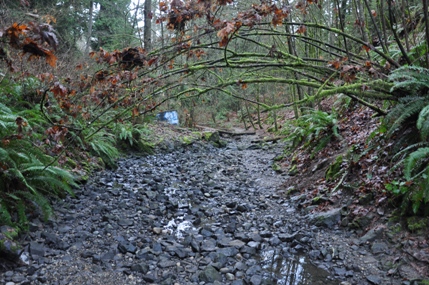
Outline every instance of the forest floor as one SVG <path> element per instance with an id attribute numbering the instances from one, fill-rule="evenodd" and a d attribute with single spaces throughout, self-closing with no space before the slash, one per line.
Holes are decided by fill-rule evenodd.
<path id="1" fill-rule="evenodd" d="M 278 137 L 265 128 L 261 130 L 244 130 L 240 124 L 229 126 L 229 133 L 256 132 L 251 135 L 225 135 L 226 148 L 216 148 L 200 141 L 198 132 L 161 124 L 152 125 L 152 131 L 159 137 L 157 154 L 145 157 L 135 156 L 120 160 L 118 169 L 103 171 L 94 175 L 86 185 L 76 191 L 77 198 L 68 197 L 54 204 L 55 216 L 46 223 L 36 219 L 32 221 L 30 232 L 22 238 L 24 263 L 17 267 L 3 264 L 0 268 L 7 269 L 0 274 L 0 283 L 5 284 L 222 284 L 286 284 L 290 285 L 317 284 L 339 284 L 343 285 L 380 284 L 409 285 L 422 284 L 429 279 L 429 248 L 427 227 L 422 226 L 428 218 L 409 217 L 398 218 L 394 197 L 383 191 L 383 184 L 389 176 L 386 167 L 370 153 L 357 162 L 355 168 L 344 168 L 345 174 L 328 182 L 326 175 L 329 166 L 353 144 L 358 149 L 365 149 L 367 136 L 376 128 L 377 122 L 368 109 L 356 108 L 339 122 L 342 139 L 333 141 L 324 149 L 312 155 L 302 149 L 286 154 L 283 141 L 263 142 L 268 138 Z M 341 179 L 345 187 L 337 185 Z"/>

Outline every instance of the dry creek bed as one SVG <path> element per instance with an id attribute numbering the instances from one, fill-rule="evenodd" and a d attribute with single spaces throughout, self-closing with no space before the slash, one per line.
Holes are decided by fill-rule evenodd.
<path id="1" fill-rule="evenodd" d="M 22 255 L 22 264 L 1 273 L 0 283 L 8 285 L 21 284 L 209 284 L 283 284 L 290 285 L 309 284 L 340 285 L 361 284 L 417 284 L 422 277 L 389 240 L 386 227 L 376 227 L 362 236 L 342 227 L 340 222 L 344 207 L 340 205 L 325 213 L 312 213 L 297 207 L 302 199 L 302 193 L 287 196 L 281 185 L 288 177 L 272 170 L 272 158 L 282 153 L 282 144 L 251 144 L 252 137 L 243 136 L 229 140 L 226 148 L 217 148 L 197 142 L 188 146 L 170 147 L 170 151 L 144 157 L 133 156 L 120 160 L 118 170 L 98 172 L 86 185 L 76 191 L 76 198 L 68 197 L 55 203 L 55 216 L 46 223 L 36 219 L 31 222 L 30 231 L 22 241 L 25 250 Z"/>

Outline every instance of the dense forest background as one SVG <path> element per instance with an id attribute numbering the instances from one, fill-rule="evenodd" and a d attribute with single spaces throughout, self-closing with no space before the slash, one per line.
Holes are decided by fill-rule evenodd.
<path id="1" fill-rule="evenodd" d="M 338 189 L 355 167 L 363 167 L 360 161 L 371 158 L 375 165 L 386 169 L 373 190 L 386 195 L 397 195 L 404 213 L 426 214 L 423 206 L 429 201 L 429 171 L 428 163 L 429 111 L 429 28 L 427 0 L 357 0 L 243 1 L 222 0 L 162 1 L 139 0 L 101 1 L 78 0 L 64 1 L 2 0 L 0 4 L 0 178 L 0 223 L 24 230 L 28 225 L 28 215 L 41 212 L 47 218 L 50 214 L 49 197 L 71 194 L 77 177 L 101 165 L 113 168 L 122 148 L 151 151 L 149 123 L 158 111 L 174 109 L 179 111 L 182 125 L 187 127 L 228 125 L 231 120 L 237 120 L 247 128 L 259 129 L 269 124 L 269 130 L 287 137 L 293 147 L 305 148 L 312 156 L 333 141 L 341 141 L 342 135 L 338 127 L 351 110 L 370 110 L 375 127 L 357 142 L 345 144 L 342 159 L 334 161 L 330 175 L 333 190 Z M 285 111 L 293 115 L 285 122 Z"/>

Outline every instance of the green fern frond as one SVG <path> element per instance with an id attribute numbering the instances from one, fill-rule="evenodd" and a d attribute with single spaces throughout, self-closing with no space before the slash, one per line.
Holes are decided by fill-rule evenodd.
<path id="1" fill-rule="evenodd" d="M 36 187 L 39 191 L 46 195 L 54 196 L 61 195 L 65 192 L 71 195 L 71 196 L 75 196 L 69 183 L 70 182 L 59 180 L 58 178 L 47 176 L 32 176 L 27 179 L 28 183 L 30 183 Z"/>
<path id="2" fill-rule="evenodd" d="M 420 170 L 420 166 L 424 163 L 423 160 L 427 159 L 429 156 L 429 147 L 423 147 L 425 148 L 420 148 L 417 150 L 413 152 L 405 159 L 404 176 L 407 180 L 412 180 L 415 172 Z"/>
<path id="3" fill-rule="evenodd" d="M 424 88 L 429 88 L 429 69 L 417 66 L 402 66 L 392 72 L 389 76 L 389 80 L 395 82 L 390 92 L 392 92 L 398 89 L 406 89 L 411 91 L 415 91 Z"/>
<path id="4" fill-rule="evenodd" d="M 16 167 L 16 163 L 15 162 L 10 156 L 10 151 L 9 151 L 5 149 L 0 147 L 0 161 L 4 164 L 6 164 L 9 168 L 13 168 Z"/>
<path id="5" fill-rule="evenodd" d="M 427 140 L 429 136 L 429 105 L 427 105 L 420 111 L 418 119 L 416 124 L 418 129 L 419 129 L 422 140 Z"/>
<path id="6" fill-rule="evenodd" d="M 112 135 L 104 133 L 105 132 L 101 132 L 92 137 L 92 141 L 89 144 L 93 152 L 99 156 L 109 167 L 115 167 L 115 162 L 118 157 L 119 159 L 119 152 L 115 145 L 116 142 L 115 139 Z"/>
<path id="7" fill-rule="evenodd" d="M 399 159 L 400 161 L 401 162 L 404 157 L 404 156 L 408 155 L 408 154 L 411 150 L 428 146 L 429 143 L 427 142 L 420 142 L 410 145 L 396 153 L 392 158 L 393 161 L 395 161 Z M 401 158 L 399 157 L 402 156 Z"/>
<path id="8" fill-rule="evenodd" d="M 26 186 L 25 187 L 33 193 L 36 193 L 37 191 L 32 185 L 28 184 L 28 183 L 25 177 L 19 169 L 15 168 L 9 168 L 7 171 L 7 172 L 11 177 L 16 179 Z"/>
<path id="9" fill-rule="evenodd" d="M 6 204 L 7 204 L 0 196 L 0 221 L 2 221 L 2 224 L 6 225 L 13 226 L 12 218 L 7 206 L 6 208 Z"/>
<path id="10" fill-rule="evenodd" d="M 408 119 L 414 115 L 418 114 L 421 110 L 423 106 L 426 106 L 425 101 L 421 100 L 418 100 L 404 104 L 399 104 L 387 115 L 385 119 L 390 126 L 387 132 L 387 136 L 390 136 L 405 123 Z"/>
<path id="11" fill-rule="evenodd" d="M 2 103 L 0 103 L 0 114 L 13 114 L 12 110 L 4 104 Z"/>
<path id="12" fill-rule="evenodd" d="M 35 127 L 42 127 L 42 126 L 47 124 L 46 118 L 44 117 L 39 109 L 27 109 L 17 113 L 17 115 L 21 116 L 21 117 L 25 118 L 30 127 L 34 128 Z"/>
<path id="13" fill-rule="evenodd" d="M 16 210 L 18 218 L 18 224 L 19 224 L 21 229 L 26 230 L 24 231 L 28 230 L 28 220 L 26 214 L 26 207 L 23 200 L 19 200 L 16 204 Z"/>

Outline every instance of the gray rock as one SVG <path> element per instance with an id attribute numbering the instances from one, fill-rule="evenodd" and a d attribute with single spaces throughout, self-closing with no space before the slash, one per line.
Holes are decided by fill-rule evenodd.
<path id="1" fill-rule="evenodd" d="M 292 242 L 296 237 L 298 233 L 299 232 L 296 232 L 292 234 L 279 234 L 278 237 L 281 241 L 286 242 Z"/>
<path id="2" fill-rule="evenodd" d="M 30 248 L 29 246 L 30 254 L 33 256 L 37 255 L 35 256 L 43 257 L 45 254 L 45 249 L 44 245 L 36 242 L 31 241 L 33 242 L 30 242 Z"/>
<path id="3" fill-rule="evenodd" d="M 251 248 L 255 248 L 256 249 L 260 248 L 260 242 L 251 241 L 246 244 Z"/>
<path id="4" fill-rule="evenodd" d="M 228 243 L 228 245 L 239 249 L 245 245 L 245 243 L 243 241 L 239 240 L 232 240 L 232 241 Z"/>
<path id="5" fill-rule="evenodd" d="M 237 249 L 234 247 L 226 247 L 228 248 L 223 248 L 216 251 L 218 252 L 222 254 L 223 254 L 228 257 L 232 257 L 236 255 L 238 253 L 238 249 Z"/>
<path id="6" fill-rule="evenodd" d="M 309 215 L 308 216 L 309 222 L 317 226 L 324 226 L 328 228 L 332 228 L 339 224 L 339 223 L 341 219 L 341 208 L 336 208 L 330 210 L 326 212 L 322 212 Z"/>
<path id="7" fill-rule="evenodd" d="M 359 239 L 360 244 L 361 244 L 372 241 L 382 238 L 383 235 L 385 231 L 385 227 L 381 226 L 382 227 L 376 227 L 371 229 L 363 236 Z"/>
<path id="8" fill-rule="evenodd" d="M 26 277 L 22 275 L 18 274 L 13 276 L 12 275 L 11 281 L 17 283 L 21 283 L 25 281 L 26 279 Z"/>
<path id="9" fill-rule="evenodd" d="M 386 253 L 388 252 L 388 247 L 386 243 L 382 242 L 373 242 L 371 246 L 371 251 L 373 254 Z"/>
<path id="10" fill-rule="evenodd" d="M 366 277 L 367 281 L 368 281 L 372 284 L 378 285 L 381 284 L 382 280 L 380 276 L 374 275 L 370 275 Z"/>
<path id="11" fill-rule="evenodd" d="M 133 225 L 134 225 L 134 221 L 129 219 L 119 219 L 118 222 L 119 225 L 123 227 L 129 227 Z"/>
<path id="12" fill-rule="evenodd" d="M 225 276 L 228 281 L 232 281 L 236 279 L 235 278 L 234 274 L 230 273 L 226 273 Z"/>
<path id="13" fill-rule="evenodd" d="M 124 254 L 126 254 L 128 252 L 134 254 L 137 252 L 137 247 L 132 244 L 133 243 L 125 242 L 120 242 L 117 247 L 120 252 Z"/>
<path id="14" fill-rule="evenodd" d="M 213 267 L 211 266 L 207 266 L 204 270 L 199 273 L 199 280 L 205 282 L 212 283 L 215 281 L 222 281 L 222 277 L 220 273 Z"/>
<path id="15" fill-rule="evenodd" d="M 137 264 L 134 264 L 129 268 L 133 271 L 145 274 L 149 271 L 149 265 L 145 263 L 141 263 Z"/>
<path id="16" fill-rule="evenodd" d="M 254 285 L 258 285 L 262 284 L 262 276 L 258 275 L 253 275 L 250 279 L 250 284 Z"/>
<path id="17" fill-rule="evenodd" d="M 216 246 L 216 242 L 215 240 L 210 238 L 211 239 L 205 239 L 201 244 L 201 250 L 204 251 L 214 251 L 218 248 Z"/>

